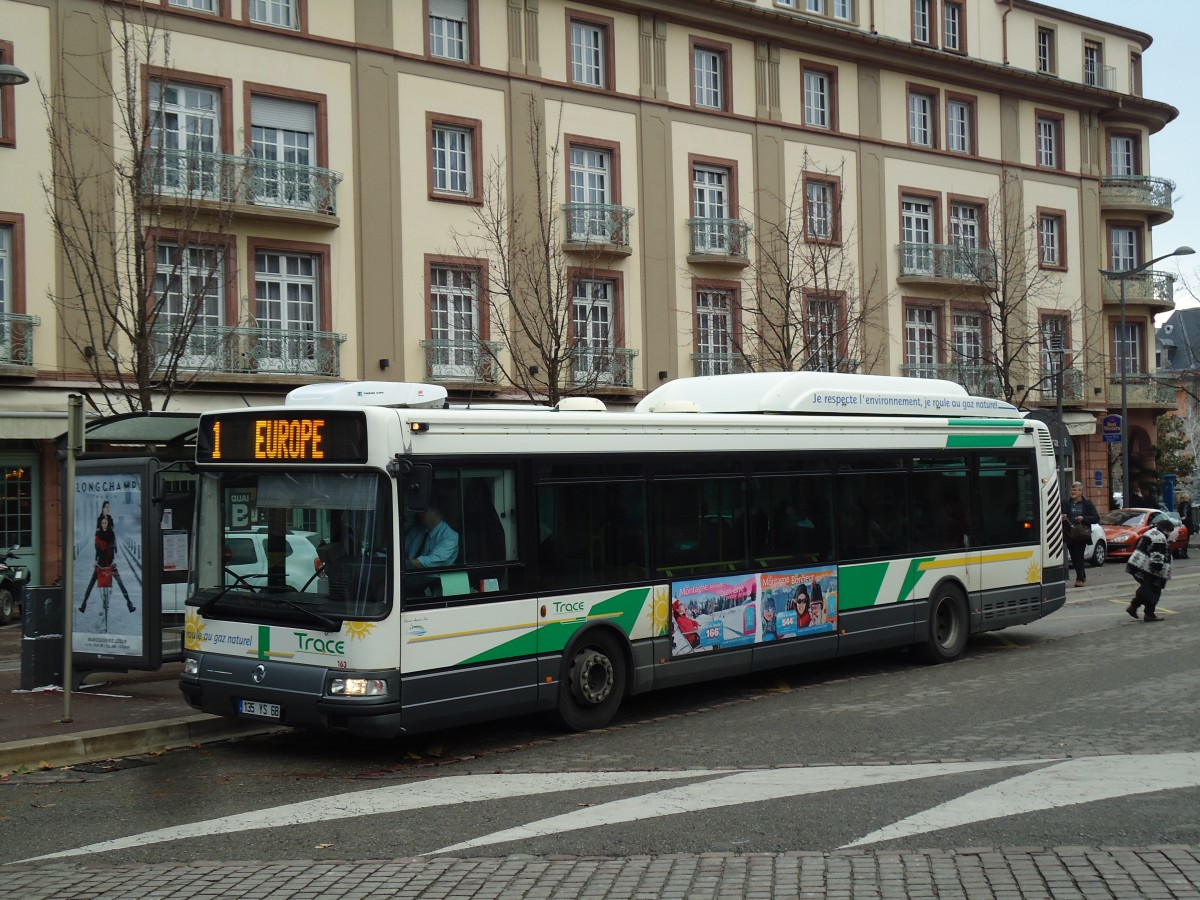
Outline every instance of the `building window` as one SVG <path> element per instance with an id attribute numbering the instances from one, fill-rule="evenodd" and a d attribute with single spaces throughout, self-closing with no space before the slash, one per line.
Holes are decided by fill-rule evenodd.
<path id="1" fill-rule="evenodd" d="M 907 375 L 914 377 L 937 378 L 939 374 L 937 367 L 939 337 L 938 332 L 937 311 L 929 307 L 910 306 L 905 308 L 905 361 Z"/>
<path id="2" fill-rule="evenodd" d="M 694 105 L 708 109 L 721 110 L 726 109 L 726 98 L 727 56 L 726 51 L 709 46 L 695 45 L 693 49 L 693 83 Z"/>
<path id="3" fill-rule="evenodd" d="M 295 252 L 258 250 L 255 254 L 256 321 L 259 329 L 294 333 L 276 336 L 266 334 L 259 340 L 258 370 L 284 370 L 294 372 L 319 372 L 313 333 L 317 331 L 319 322 L 320 259 L 315 255 Z"/>
<path id="4" fill-rule="evenodd" d="M 479 201 L 481 188 L 477 165 L 480 147 L 479 123 L 472 120 L 430 116 L 429 121 L 429 134 L 430 196 L 438 199 Z"/>
<path id="5" fill-rule="evenodd" d="M 1039 115 L 1036 119 L 1036 156 L 1037 166 L 1056 169 L 1062 168 L 1063 162 L 1063 155 L 1061 145 L 1062 122 L 1060 118 Z"/>
<path id="6" fill-rule="evenodd" d="M 1139 265 L 1139 256 L 1140 233 L 1138 227 L 1124 226 L 1111 226 L 1110 231 L 1110 268 L 1114 271 L 1124 271 L 1132 269 Z"/>
<path id="7" fill-rule="evenodd" d="M 611 27 L 599 21 L 572 19 L 570 25 L 571 44 L 570 48 L 571 78 L 573 84 L 600 89 L 608 89 L 613 87 L 610 61 L 611 57 L 610 41 Z"/>
<path id="8" fill-rule="evenodd" d="M 933 30 L 932 9 L 934 0 L 912 0 L 912 39 L 914 43 L 927 44 L 933 44 Z"/>
<path id="9" fill-rule="evenodd" d="M 836 72 L 828 70 L 810 68 L 806 66 L 803 70 L 804 102 L 804 124 L 810 128 L 831 129 L 836 127 L 834 114 L 835 82 Z"/>
<path id="10" fill-rule="evenodd" d="M 250 0 L 249 17 L 252 23 L 294 30 L 299 30 L 300 26 L 299 5 L 300 0 Z"/>
<path id="11" fill-rule="evenodd" d="M 731 290 L 704 289 L 696 292 L 696 349 L 698 356 L 695 375 L 729 374 L 733 369 L 733 327 L 734 295 Z"/>
<path id="12" fill-rule="evenodd" d="M 930 275 L 934 273 L 934 206 L 931 200 L 913 197 L 903 197 L 902 202 L 902 237 L 903 247 L 902 274 L 911 275 L 925 274 Z"/>
<path id="13" fill-rule="evenodd" d="M 832 0 L 833 6 L 833 17 L 840 20 L 849 21 L 853 20 L 853 0 Z"/>
<path id="14" fill-rule="evenodd" d="M 1098 42 L 1085 40 L 1083 51 L 1083 76 L 1084 84 L 1095 87 L 1110 87 L 1104 82 L 1103 69 L 1103 46 Z"/>
<path id="15" fill-rule="evenodd" d="M 1140 170 L 1140 142 L 1138 136 L 1125 134 L 1115 134 L 1110 136 L 1109 144 L 1110 148 L 1110 177 L 1133 177 L 1138 175 Z"/>
<path id="16" fill-rule="evenodd" d="M 314 103 L 257 95 L 251 97 L 251 151 L 256 162 L 250 190 L 255 203 L 312 210 L 324 205 L 327 199 L 320 196 L 315 183 L 317 108 Z"/>
<path id="17" fill-rule="evenodd" d="M 975 152 L 974 141 L 974 103 L 968 99 L 947 99 L 947 149 L 953 152 L 971 154 Z"/>
<path id="18" fill-rule="evenodd" d="M 930 93 L 909 90 L 908 100 L 909 144 L 930 147 L 935 146 L 936 123 L 934 114 L 935 106 L 935 99 Z"/>
<path id="19" fill-rule="evenodd" d="M 429 55 L 440 58 L 466 63 L 470 63 L 470 9 L 468 0 L 428 0 L 429 20 Z"/>
<path id="20" fill-rule="evenodd" d="M 15 128 L 14 85 L 9 85 L 0 86 L 0 147 L 10 147 L 15 146 Z M 13 44 L 8 41 L 0 40 L 0 64 L 13 64 Z"/>
<path id="21" fill-rule="evenodd" d="M 608 206 L 612 203 L 612 152 L 600 149 L 572 146 L 569 152 L 569 185 L 571 210 L 570 221 L 570 240 L 574 242 L 585 242 L 592 238 L 607 242 L 611 240 L 613 228 Z"/>
<path id="22" fill-rule="evenodd" d="M 944 32 L 943 37 L 943 49 L 953 52 L 966 53 L 964 26 L 965 13 L 963 3 L 958 0 L 944 0 L 943 13 Z"/>
<path id="23" fill-rule="evenodd" d="M 1042 268 L 1062 269 L 1066 267 L 1064 248 L 1064 214 L 1057 211 L 1053 212 L 1039 211 L 1038 220 L 1039 264 Z"/>
<path id="24" fill-rule="evenodd" d="M 841 330 L 841 304 L 837 299 L 826 297 L 807 297 L 805 322 L 807 351 L 806 369 L 812 371 L 836 372 L 842 370 Z"/>
<path id="25" fill-rule="evenodd" d="M 472 379 L 478 377 L 480 366 L 478 342 L 480 338 L 478 299 L 478 274 L 474 271 L 457 267 L 431 266 L 429 276 L 430 336 L 433 341 L 431 364 L 433 377 L 452 379 Z"/>
<path id="26" fill-rule="evenodd" d="M 1037 27 L 1037 64 L 1038 72 L 1045 74 L 1054 74 L 1056 70 L 1056 55 L 1055 48 L 1056 38 L 1054 29 L 1046 27 Z"/>
<path id="27" fill-rule="evenodd" d="M 805 178 L 805 209 L 806 239 L 813 241 L 838 241 L 836 206 L 836 185 L 828 181 Z"/>
<path id="28" fill-rule="evenodd" d="M 221 92 L 215 89 L 191 85 L 153 81 L 149 88 L 150 113 L 152 117 L 150 143 L 156 156 L 155 169 L 159 190 L 202 197 L 217 196 L 221 178 L 220 134 Z"/>
<path id="29" fill-rule="evenodd" d="M 1123 330 L 1120 321 L 1113 322 L 1114 360 L 1114 374 L 1124 374 L 1129 375 L 1144 374 L 1146 370 L 1143 350 L 1145 335 L 1145 322 L 1127 320 Z"/>

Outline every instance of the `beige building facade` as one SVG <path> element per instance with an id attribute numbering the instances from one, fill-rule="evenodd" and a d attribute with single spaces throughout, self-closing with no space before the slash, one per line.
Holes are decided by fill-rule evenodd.
<path id="1" fill-rule="evenodd" d="M 1155 417 L 1174 403 L 1153 377 L 1153 314 L 1172 308 L 1172 276 L 1152 271 L 1127 279 L 1124 329 L 1117 284 L 1099 271 L 1132 269 L 1157 256 L 1151 229 L 1171 217 L 1171 182 L 1152 174 L 1149 139 L 1178 114 L 1170 105 L 1141 96 L 1141 60 L 1151 36 L 1025 0 L 158 0 L 127 4 L 80 0 L 0 0 L 0 61 L 20 67 L 33 81 L 0 88 L 0 457 L 6 475 L 0 538 L 30 547 L 37 582 L 58 575 L 58 470 L 51 440 L 62 432 L 67 394 L 101 392 L 88 362 L 101 352 L 132 358 L 129 338 L 98 347 L 78 307 L 43 185 L 60 174 L 42 97 L 53 121 L 85 122 L 133 155 L 121 113 L 142 109 L 141 142 L 157 165 L 140 201 L 155 212 L 144 249 L 155 336 L 188 335 L 176 360 L 191 383 L 168 406 L 181 411 L 278 401 L 289 388 L 312 381 L 373 379 L 442 382 L 456 399 L 523 397 L 534 367 L 515 347 L 502 277 L 509 243 L 484 238 L 480 222 L 542 207 L 554 228 L 546 259 L 565 287 L 564 339 L 571 348 L 561 385 L 629 405 L 667 378 L 787 366 L 949 379 L 1029 407 L 1057 407 L 1057 366 L 1072 444 L 1069 468 L 1104 509 L 1118 468 L 1100 434 L 1100 417 L 1120 410 L 1120 366 L 1126 365 L 1132 459 L 1151 463 Z M 128 59 L 113 22 L 123 17 L 137 35 L 170 36 L 159 58 Z M 96 96 L 87 86 L 132 66 L 137 96 Z M 94 202 L 120 218 L 120 192 L 106 182 Z M 193 264 L 212 276 L 184 290 Z"/>

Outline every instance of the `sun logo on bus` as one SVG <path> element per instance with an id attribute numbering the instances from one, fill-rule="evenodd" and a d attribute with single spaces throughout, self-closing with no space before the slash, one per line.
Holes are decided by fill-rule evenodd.
<path id="1" fill-rule="evenodd" d="M 204 639 L 203 634 L 206 625 L 201 620 L 199 613 L 193 609 L 189 609 L 185 616 L 184 645 L 187 650 L 200 650 Z"/>
<path id="2" fill-rule="evenodd" d="M 660 636 L 666 634 L 669 614 L 669 588 L 665 585 L 658 585 L 653 588 L 650 613 L 653 636 Z"/>
<path id="3" fill-rule="evenodd" d="M 353 640 L 357 640 L 364 639 L 372 633 L 376 627 L 375 623 L 360 621 L 344 621 L 344 628 L 348 636 Z"/>
<path id="4" fill-rule="evenodd" d="M 1040 583 L 1041 579 L 1041 567 L 1035 562 L 1031 562 L 1026 574 L 1026 582 L 1031 584 Z"/>

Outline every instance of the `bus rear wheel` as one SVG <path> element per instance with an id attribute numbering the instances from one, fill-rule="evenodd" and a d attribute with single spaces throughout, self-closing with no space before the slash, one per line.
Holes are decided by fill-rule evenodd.
<path id="1" fill-rule="evenodd" d="M 969 635 L 968 607 L 965 598 L 954 585 L 943 585 L 930 599 L 926 638 L 919 646 L 921 653 L 927 661 L 934 663 L 944 663 L 956 660 L 964 653 Z"/>
<path id="2" fill-rule="evenodd" d="M 583 731 L 603 727 L 613 718 L 623 699 L 626 683 L 626 668 L 624 656 L 618 643 L 611 635 L 596 631 L 574 646 L 564 661 L 564 672 L 560 683 L 557 714 L 563 725 L 575 731 Z"/>

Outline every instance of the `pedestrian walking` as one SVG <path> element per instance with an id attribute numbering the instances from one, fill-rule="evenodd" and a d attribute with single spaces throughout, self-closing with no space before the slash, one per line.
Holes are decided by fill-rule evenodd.
<path id="1" fill-rule="evenodd" d="M 1076 573 L 1075 587 L 1084 587 L 1086 582 L 1086 564 L 1085 560 L 1086 548 L 1091 542 L 1091 525 L 1099 523 L 1099 516 L 1094 505 L 1083 493 L 1084 485 L 1077 481 L 1071 485 L 1070 492 L 1063 515 L 1064 534 L 1072 565 Z"/>
<path id="2" fill-rule="evenodd" d="M 1161 621 L 1155 612 L 1163 589 L 1171 576 L 1171 557 L 1168 540 L 1156 523 L 1151 525 L 1141 537 L 1127 564 L 1126 569 L 1138 583 L 1138 588 L 1126 612 L 1133 618 L 1138 618 L 1138 607 L 1145 607 L 1144 622 Z"/>

